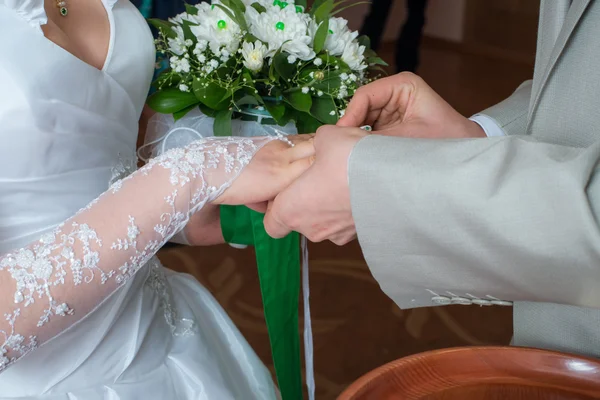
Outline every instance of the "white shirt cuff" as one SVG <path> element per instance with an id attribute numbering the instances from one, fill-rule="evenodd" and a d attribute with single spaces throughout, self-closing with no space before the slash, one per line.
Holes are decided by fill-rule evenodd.
<path id="1" fill-rule="evenodd" d="M 484 114 L 477 114 L 468 119 L 478 124 L 484 131 L 487 137 L 496 137 L 505 136 L 506 134 L 505 132 L 494 119 Z"/>

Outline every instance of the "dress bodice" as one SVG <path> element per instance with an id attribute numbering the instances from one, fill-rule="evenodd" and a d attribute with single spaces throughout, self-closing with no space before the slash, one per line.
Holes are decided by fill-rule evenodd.
<path id="1" fill-rule="evenodd" d="M 68 218 L 107 189 L 111 180 L 135 164 L 135 149 L 139 119 L 152 77 L 155 55 L 151 33 L 145 21 L 134 6 L 127 0 L 103 0 L 110 24 L 110 44 L 104 67 L 100 70 L 84 62 L 46 38 L 39 27 L 47 22 L 42 0 L 0 0 L 0 23 L 3 33 L 3 51 L 0 57 L 0 84 L 3 88 L 3 95 L 0 99 L 0 234 L 0 254 L 25 244 Z"/>

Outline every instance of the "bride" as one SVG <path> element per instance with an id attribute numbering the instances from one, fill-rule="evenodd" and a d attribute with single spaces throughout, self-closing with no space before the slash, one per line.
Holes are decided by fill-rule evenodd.
<path id="1" fill-rule="evenodd" d="M 183 227 L 189 241 L 195 245 L 213 243 L 218 236 L 218 204 L 253 204 L 269 200 L 309 166 L 313 150 L 310 140 L 295 138 L 287 140 L 227 138 L 202 140 L 161 155 L 134 173 L 137 126 L 154 68 L 153 39 L 143 18 L 128 0 L 0 0 L 0 22 L 3 46 L 0 62 L 0 141 L 0 314 L 0 400 L 10 399 L 269 399 L 277 396 L 270 374 L 210 294 L 192 277 L 166 270 L 153 255 Z"/>

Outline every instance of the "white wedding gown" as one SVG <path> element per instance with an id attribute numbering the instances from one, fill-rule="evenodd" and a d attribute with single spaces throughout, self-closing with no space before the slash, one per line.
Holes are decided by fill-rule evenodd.
<path id="1" fill-rule="evenodd" d="M 162 267 L 153 254 L 184 225 L 189 215 L 223 192 L 266 140 L 234 139 L 208 139 L 162 155 L 134 173 L 137 125 L 154 67 L 153 40 L 145 21 L 127 0 L 104 0 L 111 27 L 109 54 L 101 72 L 44 38 L 40 26 L 46 22 L 43 0 L 0 0 L 0 29 L 3 44 L 0 59 L 0 307 L 0 322 L 0 399 L 92 400 L 97 399 L 270 399 L 278 396 L 268 371 L 212 296 L 193 277 L 172 272 Z"/>

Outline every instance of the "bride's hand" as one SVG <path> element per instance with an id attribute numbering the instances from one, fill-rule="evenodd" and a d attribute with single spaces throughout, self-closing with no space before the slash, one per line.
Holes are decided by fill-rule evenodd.
<path id="1" fill-rule="evenodd" d="M 313 161 L 314 155 L 313 135 L 287 136 L 294 146 L 279 140 L 274 140 L 268 143 L 256 153 L 252 160 L 228 189 L 212 203 L 230 205 L 247 205 L 253 209 L 261 211 L 266 210 L 266 202 L 272 199 L 309 168 Z"/>

